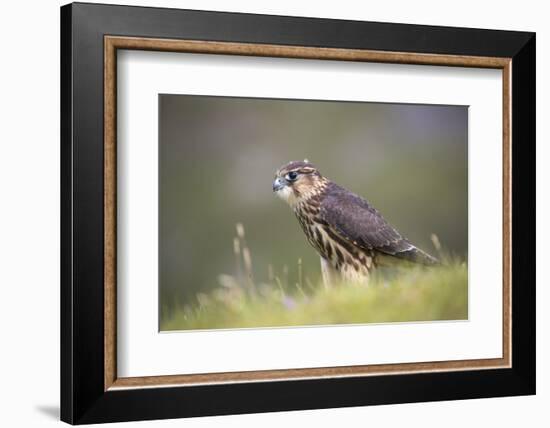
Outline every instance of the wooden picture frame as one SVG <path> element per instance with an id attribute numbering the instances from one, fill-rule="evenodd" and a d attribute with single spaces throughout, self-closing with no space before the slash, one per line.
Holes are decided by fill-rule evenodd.
<path id="1" fill-rule="evenodd" d="M 531 33 L 436 27 L 132 7 L 78 4 L 61 7 L 62 237 L 61 354 L 62 420 L 73 424 L 238 413 L 529 394 L 535 392 L 535 268 L 534 263 L 535 67 L 535 36 Z M 116 376 L 116 55 L 117 49 L 373 62 L 489 68 L 502 69 L 503 83 L 503 287 L 502 358 L 413 363 L 236 372 L 126 378 Z"/>

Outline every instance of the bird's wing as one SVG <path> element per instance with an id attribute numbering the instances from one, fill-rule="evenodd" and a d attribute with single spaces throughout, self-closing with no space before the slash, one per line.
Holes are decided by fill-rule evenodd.
<path id="1" fill-rule="evenodd" d="M 335 232 L 341 237 L 366 250 L 374 250 L 392 256 L 415 262 L 430 264 L 437 263 L 437 260 L 415 247 L 394 228 L 386 222 L 379 212 L 375 209 L 364 199 L 332 183 L 321 203 L 319 215 L 328 225 Z"/>

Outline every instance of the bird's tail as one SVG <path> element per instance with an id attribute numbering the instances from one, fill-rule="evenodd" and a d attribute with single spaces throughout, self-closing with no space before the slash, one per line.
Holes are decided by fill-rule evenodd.
<path id="1" fill-rule="evenodd" d="M 403 265 L 403 263 L 420 264 L 427 266 L 436 266 L 442 264 L 439 260 L 422 250 L 411 245 L 409 249 L 389 254 L 381 253 L 377 255 L 377 263 L 381 266 L 388 266 Z"/>
<path id="2" fill-rule="evenodd" d="M 426 252 L 418 248 L 414 247 L 413 249 L 409 250 L 411 254 L 410 255 L 410 260 L 416 263 L 427 265 L 429 266 L 441 264 L 439 260 Z"/>
<path id="3" fill-rule="evenodd" d="M 398 253 L 396 256 L 400 258 L 414 263 L 421 264 L 428 266 L 440 265 L 441 264 L 439 260 L 422 250 L 418 248 L 413 246 L 413 247 L 407 250 Z"/>

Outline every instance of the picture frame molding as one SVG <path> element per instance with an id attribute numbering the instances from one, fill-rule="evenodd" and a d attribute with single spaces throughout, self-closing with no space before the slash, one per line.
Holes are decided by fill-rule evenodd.
<path id="1" fill-rule="evenodd" d="M 511 236 L 509 227 L 511 209 L 510 198 L 511 184 L 510 151 L 510 75 L 511 60 L 507 58 L 454 55 L 439 55 L 365 50 L 222 42 L 126 37 L 106 35 L 104 39 L 105 53 L 104 101 L 105 109 L 105 151 L 104 155 L 105 209 L 104 293 L 105 297 L 105 391 L 109 389 L 226 383 L 235 382 L 346 377 L 419 372 L 501 368 L 511 366 L 511 330 L 510 307 L 511 270 L 510 261 Z M 302 369 L 288 369 L 138 377 L 117 377 L 116 372 L 116 215 L 116 111 L 117 53 L 119 49 L 203 54 L 212 55 L 241 55 L 265 57 L 407 64 L 489 68 L 502 70 L 503 118 L 503 324 L 503 341 L 502 358 L 440 361 L 413 363 L 321 367 Z"/>

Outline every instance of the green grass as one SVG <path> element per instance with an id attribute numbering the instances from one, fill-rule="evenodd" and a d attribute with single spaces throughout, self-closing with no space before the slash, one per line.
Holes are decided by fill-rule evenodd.
<path id="1" fill-rule="evenodd" d="M 442 264 L 434 267 L 411 265 L 404 267 L 376 271 L 369 279 L 368 285 L 340 283 L 327 288 L 321 283 L 316 284 L 303 277 L 301 260 L 298 260 L 298 274 L 295 282 L 288 281 L 288 268 L 283 269 L 282 279 L 274 273 L 272 266 L 268 267 L 268 281 L 260 282 L 254 279 L 251 253 L 246 243 L 244 227 L 239 223 L 236 228 L 237 235 L 233 243 L 236 275 L 219 275 L 219 287 L 208 293 L 198 293 L 195 301 L 184 305 L 175 302 L 170 306 L 163 306 L 161 312 L 160 331 L 181 330 L 252 328 L 317 325 L 378 323 L 467 319 L 468 299 L 468 271 L 466 263 L 450 257 L 441 251 L 441 245 L 437 236 L 432 235 L 432 241 Z"/>
<path id="2" fill-rule="evenodd" d="M 161 313 L 161 330 L 220 329 L 318 325 L 364 323 L 377 323 L 467 319 L 468 283 L 467 265 L 458 261 L 450 261 L 439 267 L 415 267 L 373 276 L 367 286 L 343 284 L 326 289 L 322 284 L 305 286 L 299 284 L 283 287 L 276 277 L 273 284 L 261 284 L 257 286 L 246 280 L 244 286 L 233 277 L 223 275 L 220 279 L 222 286 L 211 293 L 198 295 L 196 303 L 184 306 L 175 306 Z"/>

